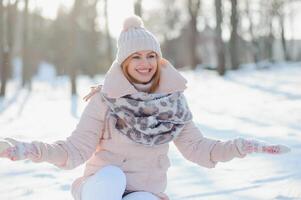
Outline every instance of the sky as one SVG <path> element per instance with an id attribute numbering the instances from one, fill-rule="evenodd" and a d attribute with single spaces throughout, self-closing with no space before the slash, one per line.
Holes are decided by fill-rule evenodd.
<path id="1" fill-rule="evenodd" d="M 108 0 L 109 27 L 111 35 L 116 38 L 119 34 L 121 30 L 123 19 L 127 16 L 133 13 L 133 0 Z M 68 8 L 72 5 L 74 0 L 34 0 L 34 4 L 42 9 L 42 14 L 46 17 L 55 19 L 57 9 L 59 5 L 63 5 Z M 290 38 L 301 39 L 301 26 L 298 24 L 301 19 L 301 12 L 295 12 L 294 20 L 292 22 L 289 18 L 286 22 L 286 28 L 287 26 L 286 33 L 287 33 L 286 37 L 290 39 Z M 148 9 L 154 7 L 157 1 L 145 0 L 143 3 L 143 7 Z M 301 10 L 301 3 L 298 2 L 293 5 L 295 11 Z M 210 10 L 208 7 L 209 3 L 204 3 L 206 8 Z M 99 20 L 100 26 L 104 26 Z"/>
<path id="2" fill-rule="evenodd" d="M 121 30 L 123 19 L 127 16 L 132 14 L 133 12 L 133 0 L 108 0 L 108 4 L 109 26 L 110 32 L 114 37 L 118 36 Z M 42 12 L 44 16 L 51 18 L 55 18 L 56 14 L 56 11 L 60 4 L 70 8 L 71 4 L 72 6 L 73 0 L 43 0 L 43 2 L 37 0 L 37 4 L 43 9 Z M 153 1 L 152 1 L 146 1 L 146 6 L 151 6 Z M 103 26 L 103 23 L 99 25 Z"/>

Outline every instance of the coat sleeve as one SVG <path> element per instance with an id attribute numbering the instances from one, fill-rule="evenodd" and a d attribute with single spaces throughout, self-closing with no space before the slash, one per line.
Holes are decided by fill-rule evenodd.
<path id="1" fill-rule="evenodd" d="M 99 142 L 100 137 L 100 133 L 102 132 L 105 109 L 108 108 L 102 100 L 99 92 L 92 97 L 87 106 L 86 106 L 76 127 L 72 134 L 64 140 L 59 140 L 51 144 L 44 143 L 44 142 L 35 141 L 31 142 L 37 147 L 39 154 L 39 158 L 31 160 L 34 162 L 48 162 L 53 164 L 60 168 L 65 169 L 72 169 L 78 166 L 83 163 L 90 158 L 96 149 Z"/>
<path id="2" fill-rule="evenodd" d="M 186 124 L 181 132 L 174 141 L 174 143 L 177 148 L 186 159 L 192 162 L 205 167 L 210 168 L 214 168 L 218 162 L 225 162 L 230 160 L 235 157 L 239 157 L 241 158 L 245 156 L 239 153 L 234 142 L 231 140 L 224 142 L 217 140 L 211 139 L 204 137 L 200 131 L 196 126 L 192 120 Z"/>

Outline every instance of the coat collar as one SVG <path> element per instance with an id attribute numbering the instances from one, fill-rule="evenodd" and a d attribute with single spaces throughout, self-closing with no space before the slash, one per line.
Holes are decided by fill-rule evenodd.
<path id="1" fill-rule="evenodd" d="M 111 98 L 119 98 L 129 94 L 133 94 L 138 92 L 136 88 L 130 83 L 124 75 L 120 65 L 115 61 L 114 61 L 109 70 L 105 76 L 104 83 L 102 87 L 102 92 L 106 94 Z M 187 81 L 168 61 L 164 60 L 162 63 L 161 68 L 160 81 L 159 86 L 155 92 L 158 93 L 162 93 L 166 94 L 168 93 L 172 93 L 185 90 Z"/>

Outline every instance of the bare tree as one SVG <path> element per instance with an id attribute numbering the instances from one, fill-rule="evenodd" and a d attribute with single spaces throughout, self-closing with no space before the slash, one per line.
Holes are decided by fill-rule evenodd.
<path id="1" fill-rule="evenodd" d="M 177 27 L 179 23 L 181 23 L 180 17 L 181 13 L 181 11 L 179 7 L 174 2 L 174 0 L 164 0 L 166 1 L 162 1 L 163 12 L 162 14 L 163 16 L 163 20 L 162 18 L 163 23 L 160 27 L 160 32 L 163 32 L 164 40 L 164 41 L 168 41 L 171 37 L 170 36 L 171 34 L 169 33 L 175 32 L 178 28 Z"/>
<path id="2" fill-rule="evenodd" d="M 108 59 L 110 63 L 113 61 L 113 51 L 111 38 L 109 30 L 109 26 L 108 11 L 107 0 L 104 0 L 104 9 L 105 25 L 105 30 L 107 46 L 107 53 Z"/>
<path id="3" fill-rule="evenodd" d="M 77 90 L 76 79 L 78 71 L 78 64 L 76 61 L 76 55 L 78 47 L 78 26 L 77 22 L 80 11 L 81 6 L 83 1 L 79 0 L 75 0 L 71 11 L 70 18 L 70 31 L 69 44 L 68 44 L 70 49 L 68 57 L 68 61 L 69 73 L 71 84 L 71 93 L 72 97 L 77 95 Z"/>
<path id="4" fill-rule="evenodd" d="M 182 1 L 178 1 L 176 2 L 173 0 L 167 0 L 163 1 L 160 1 L 160 8 L 158 9 L 157 7 L 152 9 L 148 9 L 146 13 L 145 14 L 145 25 L 153 31 L 158 38 L 164 47 L 164 43 L 177 37 L 181 32 L 186 23 L 184 17 L 187 14 L 182 11 L 183 3 Z M 158 20 L 158 18 L 152 16 L 160 16 L 160 20 Z M 166 52 L 169 49 L 165 49 Z"/>
<path id="5" fill-rule="evenodd" d="M 5 96 L 6 83 L 5 68 L 4 54 L 5 50 L 4 37 L 4 9 L 3 0 L 0 0 L 0 61 L 0 73 L 1 83 L 0 94 L 0 98 Z"/>
<path id="6" fill-rule="evenodd" d="M 29 37 L 29 31 L 28 18 L 29 20 L 28 8 L 29 0 L 25 0 L 25 5 L 23 13 L 23 36 L 22 59 L 22 84 L 23 88 L 24 86 L 31 90 L 31 75 L 30 56 Z"/>
<path id="7" fill-rule="evenodd" d="M 256 63 L 259 61 L 259 52 L 260 48 L 257 40 L 256 39 L 254 31 L 254 24 L 251 11 L 250 2 L 247 0 L 246 3 L 246 16 L 249 22 L 249 31 L 248 31 L 250 35 L 251 46 L 251 50 L 255 64 Z"/>
<path id="8" fill-rule="evenodd" d="M 273 2 L 273 9 L 275 9 L 275 11 L 274 11 L 278 17 L 279 24 L 281 36 L 281 40 L 283 52 L 284 58 L 286 60 L 290 60 L 290 57 L 288 52 L 286 39 L 284 23 L 285 17 L 284 8 L 286 3 L 290 3 L 289 1 L 279 0 Z"/>
<path id="9" fill-rule="evenodd" d="M 288 52 L 286 39 L 285 34 L 284 19 L 284 17 L 282 13 L 279 17 L 279 22 L 281 30 L 281 39 L 283 51 L 284 56 L 285 60 L 290 60 L 290 57 Z"/>
<path id="10" fill-rule="evenodd" d="M 138 16 L 142 17 L 142 0 L 135 0 L 134 5 L 134 11 L 135 15 L 139 15 Z"/>
<path id="11" fill-rule="evenodd" d="M 230 44 L 230 48 L 231 66 L 232 69 L 238 69 L 240 64 L 238 46 L 239 39 L 238 30 L 238 1 L 236 0 L 231 0 L 231 31 Z"/>
<path id="12" fill-rule="evenodd" d="M 275 57 L 274 48 L 275 39 L 279 36 L 281 37 L 283 46 L 283 50 L 284 56 L 286 53 L 286 43 L 284 35 L 284 29 L 282 33 L 282 28 L 284 28 L 281 21 L 282 21 L 282 11 L 283 1 L 281 0 L 269 0 L 269 1 L 262 3 L 262 7 L 264 8 L 266 13 L 265 26 L 267 26 L 268 27 L 267 38 L 265 42 L 265 47 L 268 54 L 267 57 L 269 60 L 274 61 Z M 275 24 L 277 20 L 280 28 L 280 31 Z M 280 35 L 278 34 L 276 33 L 280 33 Z"/>
<path id="13" fill-rule="evenodd" d="M 98 71 L 97 71 L 99 64 L 100 57 L 98 47 L 99 49 L 99 41 L 101 36 L 97 29 L 97 23 L 98 23 L 97 19 L 98 13 L 97 6 L 99 2 L 99 0 L 92 0 L 90 1 L 86 1 L 86 2 L 83 9 L 88 10 L 86 11 L 82 11 L 81 14 L 82 22 L 84 18 L 86 22 L 89 26 L 84 30 L 81 30 L 81 43 L 81 47 L 85 44 L 86 51 L 81 52 L 82 56 L 81 66 L 79 66 L 81 70 L 85 69 L 85 73 L 91 76 L 95 75 L 95 72 L 100 72 Z M 112 57 L 111 48 L 111 40 L 107 42 L 107 53 L 106 57 L 110 57 L 108 58 L 111 62 Z M 110 38 L 110 35 L 107 37 Z M 88 13 L 87 11 L 89 11 L 89 15 Z M 82 52 L 87 52 L 85 53 Z"/>
<path id="14" fill-rule="evenodd" d="M 196 67 L 201 61 L 200 55 L 197 55 L 198 34 L 197 24 L 198 20 L 197 18 L 198 18 L 201 5 L 201 1 L 199 0 L 188 0 L 188 5 L 187 5 L 190 18 L 189 24 L 190 32 L 189 42 L 191 49 L 190 47 L 191 65 L 192 69 L 195 69 Z"/>
<path id="15" fill-rule="evenodd" d="M 216 20 L 216 48 L 218 60 L 218 64 L 217 69 L 219 75 L 224 75 L 225 73 L 225 56 L 224 43 L 222 37 L 222 23 L 223 19 L 222 6 L 222 0 L 215 0 L 215 4 Z"/>
<path id="16" fill-rule="evenodd" d="M 13 50 L 13 48 L 15 40 L 14 36 L 16 23 L 17 9 L 18 0 L 17 0 L 13 3 L 10 2 L 12 1 L 8 1 L 6 5 L 6 9 L 4 9 L 3 5 L 3 1 L 1 1 L 0 6 L 1 6 L 0 11 L 0 44 L 0 49 L 1 53 L 0 57 L 2 57 L 2 63 L 0 64 L 1 80 L 0 96 L 5 96 L 6 88 L 6 84 L 8 79 L 11 72 L 11 62 Z M 4 16 L 5 13 L 5 18 Z"/>

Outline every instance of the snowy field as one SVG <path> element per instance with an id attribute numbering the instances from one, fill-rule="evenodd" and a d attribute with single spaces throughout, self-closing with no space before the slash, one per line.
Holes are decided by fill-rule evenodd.
<path id="1" fill-rule="evenodd" d="M 235 159 L 226 163 L 220 163 L 213 169 L 203 168 L 184 160 L 172 144 L 170 154 L 172 166 L 168 173 L 168 185 L 167 192 L 172 200 L 286 200 L 301 199 L 301 63 L 294 64 L 280 64 L 271 68 L 256 70 L 251 66 L 235 72 L 230 72 L 223 78 L 216 76 L 216 72 L 200 70 L 196 72 L 186 71 L 181 73 L 188 79 L 188 88 L 185 93 L 196 122 L 203 134 L 207 137 L 223 140 L 232 139 L 239 136 L 256 138 L 274 143 L 283 143 L 293 148 L 291 153 L 279 156 L 257 154 L 248 156 L 243 159 Z M 38 140 L 49 142 L 65 138 L 70 135 L 76 124 L 82 111 L 86 104 L 81 99 L 89 90 L 89 86 L 102 80 L 102 75 L 93 81 L 84 76 L 78 79 L 80 97 L 77 101 L 77 109 L 71 105 L 71 98 L 69 94 L 69 84 L 65 77 L 54 77 L 44 76 L 42 72 L 34 81 L 32 93 L 17 89 L 17 82 L 9 82 L 7 98 L 0 102 L 0 137 L 14 137 L 25 141 Z M 0 200 L 71 200 L 70 187 L 74 179 L 82 175 L 83 171 L 83 165 L 73 170 L 61 170 L 51 164 L 45 163 L 36 164 L 29 161 L 12 162 L 6 159 L 0 159 Z"/>

